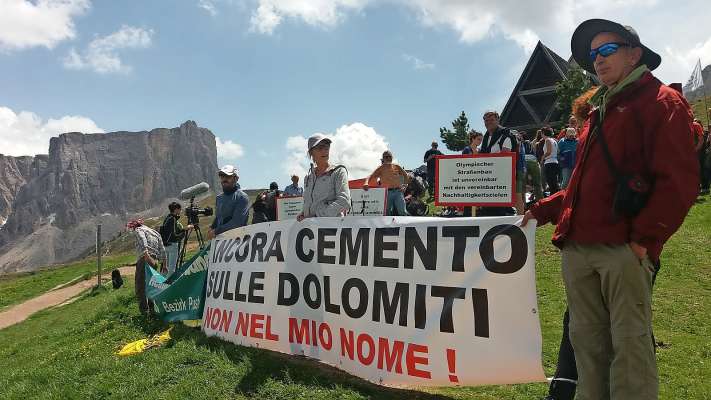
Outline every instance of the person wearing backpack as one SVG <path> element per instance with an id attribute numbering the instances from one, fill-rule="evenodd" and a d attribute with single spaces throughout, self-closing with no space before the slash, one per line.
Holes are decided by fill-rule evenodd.
<path id="1" fill-rule="evenodd" d="M 179 222 L 182 207 L 178 202 L 173 202 L 168 205 L 169 213 L 165 218 L 159 230 L 167 256 L 167 276 L 169 276 L 175 271 L 180 251 L 180 243 L 184 238 L 186 233 L 193 228 L 192 224 L 185 227 Z"/>
<path id="2" fill-rule="evenodd" d="M 566 128 L 566 136 L 558 142 L 558 160 L 560 167 L 562 178 L 561 188 L 565 189 L 567 186 L 575 164 L 576 151 L 578 142 L 576 136 L 577 131 L 573 128 Z"/>
<path id="3" fill-rule="evenodd" d="M 479 153 L 486 154 L 490 154 L 517 151 L 518 145 L 517 141 L 508 128 L 502 127 L 499 123 L 499 114 L 495 111 L 486 111 L 483 116 L 484 124 L 486 128 Z M 499 216 L 514 215 L 514 210 L 510 207 L 478 207 L 476 216 Z M 514 200 L 517 201 L 519 196 L 518 189 Z"/>

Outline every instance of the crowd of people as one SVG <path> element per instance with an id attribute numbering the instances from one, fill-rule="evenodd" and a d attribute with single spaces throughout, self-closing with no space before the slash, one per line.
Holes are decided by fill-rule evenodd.
<path id="1" fill-rule="evenodd" d="M 709 135 L 698 120 L 693 121 L 690 106 L 680 93 L 661 83 L 652 73 L 662 58 L 643 44 L 634 29 L 611 21 L 595 19 L 583 22 L 572 36 L 571 47 L 575 61 L 589 73 L 596 74 L 601 84 L 576 99 L 567 126 L 557 133 L 547 125 L 532 133 L 502 127 L 496 110 L 483 113 L 486 133 L 472 133 L 462 154 L 489 154 L 507 152 L 516 153 L 516 174 L 514 207 L 492 207 L 464 208 L 464 215 L 488 216 L 523 215 L 522 226 L 535 219 L 539 225 L 556 224 L 552 241 L 561 251 L 563 276 L 569 309 L 563 315 L 563 336 L 560 345 L 558 367 L 547 400 L 586 399 L 657 399 L 658 381 L 652 325 L 652 286 L 660 267 L 660 256 L 665 242 L 678 229 L 698 195 L 708 194 L 711 162 Z M 239 187 L 239 171 L 231 165 L 218 170 L 222 191 L 217 197 L 215 218 L 208 233 L 208 238 L 247 224 L 251 207 L 253 223 L 276 220 L 274 204 L 279 196 L 303 196 L 303 209 L 296 219 L 346 216 L 351 206 L 347 167 L 330 161 L 331 138 L 317 133 L 308 139 L 306 151 L 312 163 L 301 188 L 296 174 L 282 192 L 275 181 L 250 207 L 248 197 Z M 174 272 L 178 243 L 192 227 L 179 224 L 180 204 L 171 202 L 164 224 L 168 239 L 135 220 L 126 225 L 136 233 L 137 253 L 136 289 L 141 312 L 151 310 L 143 289 L 145 264 Z M 420 188 L 415 196 L 423 195 L 426 187 L 420 176 L 393 163 L 393 153 L 385 150 L 380 164 L 366 177 L 362 188 L 382 187 L 387 189 L 388 215 L 409 215 L 406 203 L 414 185 Z M 427 189 L 432 197 L 436 171 L 436 157 L 443 154 L 434 140 L 424 156 Z"/>

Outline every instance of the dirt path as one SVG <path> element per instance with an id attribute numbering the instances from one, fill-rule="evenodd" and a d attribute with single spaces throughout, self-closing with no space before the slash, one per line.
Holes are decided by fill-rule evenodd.
<path id="1" fill-rule="evenodd" d="M 63 288 L 49 291 L 39 296 L 26 301 L 20 304 L 11 307 L 5 311 L 0 312 L 0 330 L 7 327 L 23 321 L 33 314 L 47 308 L 62 304 L 73 298 L 96 284 L 96 277 L 91 278 Z M 135 267 L 131 266 L 119 268 L 122 277 L 133 276 L 135 271 Z M 110 280 L 110 273 L 102 275 L 102 281 L 106 281 Z"/>

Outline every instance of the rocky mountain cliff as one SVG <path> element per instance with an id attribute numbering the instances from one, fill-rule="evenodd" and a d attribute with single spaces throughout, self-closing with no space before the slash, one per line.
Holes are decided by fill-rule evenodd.
<path id="1" fill-rule="evenodd" d="M 187 121 L 177 128 L 169 129 L 160 128 L 145 132 L 115 132 L 103 134 L 66 133 L 51 139 L 46 164 L 43 169 L 40 161 L 34 161 L 38 167 L 30 170 L 30 178 L 17 192 L 9 217 L 0 232 L 0 273 L 31 270 L 43 266 L 72 260 L 94 246 L 96 224 L 102 223 L 102 237 L 110 238 L 121 230 L 129 217 L 141 214 L 159 215 L 167 203 L 176 198 L 181 189 L 205 181 L 214 186 L 217 182 L 216 174 L 217 168 L 215 138 L 210 130 L 198 127 L 194 121 Z"/>
<path id="2" fill-rule="evenodd" d="M 0 226 L 6 221 L 12 211 L 12 205 L 19 190 L 23 186 L 31 179 L 38 176 L 43 172 L 47 165 L 48 155 L 26 156 L 16 157 L 0 154 Z"/>

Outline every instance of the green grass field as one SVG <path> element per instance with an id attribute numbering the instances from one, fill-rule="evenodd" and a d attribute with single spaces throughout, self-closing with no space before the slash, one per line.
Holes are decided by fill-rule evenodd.
<path id="1" fill-rule="evenodd" d="M 309 360 L 239 346 L 204 337 L 199 330 L 177 325 L 173 332 L 174 339 L 168 346 L 128 358 L 117 357 L 114 353 L 121 345 L 164 330 L 168 325 L 153 320 L 147 321 L 138 314 L 131 280 L 126 280 L 127 286 L 118 290 L 98 291 L 62 308 L 40 312 L 19 324 L 0 331 L 0 398 L 81 399 L 123 398 L 170 399 L 184 398 L 289 399 L 499 399 L 533 400 L 545 396 L 547 385 L 539 384 L 481 387 L 461 387 L 408 390 L 383 388 Z M 657 353 L 659 367 L 662 399 L 709 399 L 711 395 L 711 214 L 711 197 L 693 208 L 683 227 L 666 246 L 654 296 L 655 326 L 656 340 L 662 344 Z M 543 227 L 537 232 L 537 279 L 541 324 L 544 339 L 543 352 L 544 367 L 549 376 L 554 371 L 565 303 L 560 271 L 560 254 L 549 242 L 552 227 Z M 2 292 L 13 284 L 29 295 L 31 286 L 38 293 L 55 284 L 45 284 L 43 278 L 61 280 L 50 271 L 0 282 Z"/>

